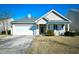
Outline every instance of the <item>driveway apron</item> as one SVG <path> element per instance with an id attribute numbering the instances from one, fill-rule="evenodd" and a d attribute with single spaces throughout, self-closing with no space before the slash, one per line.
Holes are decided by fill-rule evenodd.
<path id="1" fill-rule="evenodd" d="M 8 38 L 4 38 L 7 40 L 0 41 L 0 54 L 24 54 L 26 52 L 24 51 L 28 51 L 27 50 L 31 44 L 34 37 L 34 36 L 29 35 L 25 36 L 27 35 L 24 35 L 20 36 L 12 36 Z"/>

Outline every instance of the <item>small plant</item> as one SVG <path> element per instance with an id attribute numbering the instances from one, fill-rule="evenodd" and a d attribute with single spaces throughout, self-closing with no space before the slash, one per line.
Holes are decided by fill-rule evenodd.
<path id="1" fill-rule="evenodd" d="M 9 31 L 8 29 L 7 34 L 10 35 L 11 33 L 10 29 Z M 2 34 L 6 34 L 6 31 L 2 31 L 1 35 Z"/>
<path id="2" fill-rule="evenodd" d="M 76 32 L 76 35 L 79 36 L 79 32 Z"/>
<path id="3" fill-rule="evenodd" d="M 8 35 L 11 35 L 11 30 L 8 30 Z"/>
<path id="4" fill-rule="evenodd" d="M 2 34 L 6 34 L 6 31 L 2 31 L 1 35 Z"/>
<path id="5" fill-rule="evenodd" d="M 47 30 L 46 35 L 47 36 L 54 36 L 54 31 L 52 30 Z"/>
<path id="6" fill-rule="evenodd" d="M 67 31 L 63 34 L 66 36 L 76 36 L 76 33 L 74 32 Z"/>

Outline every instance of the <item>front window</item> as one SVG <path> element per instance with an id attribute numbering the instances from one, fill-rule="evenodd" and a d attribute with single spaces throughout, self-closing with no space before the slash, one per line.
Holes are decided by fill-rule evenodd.
<path id="1" fill-rule="evenodd" d="M 62 30 L 64 26 L 65 25 L 62 25 Z"/>

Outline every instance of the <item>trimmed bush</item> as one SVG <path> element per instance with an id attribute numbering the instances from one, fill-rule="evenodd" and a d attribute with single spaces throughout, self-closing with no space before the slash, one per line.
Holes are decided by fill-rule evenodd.
<path id="1" fill-rule="evenodd" d="M 8 35 L 11 35 L 11 30 L 8 30 Z"/>
<path id="2" fill-rule="evenodd" d="M 6 34 L 6 31 L 2 31 L 1 35 L 2 34 Z"/>
<path id="3" fill-rule="evenodd" d="M 75 32 L 77 33 L 75 34 L 79 36 L 79 32 Z"/>
<path id="4" fill-rule="evenodd" d="M 9 30 L 7 32 L 9 36 L 11 33 L 11 31 Z M 2 34 L 6 34 L 6 31 L 2 31 L 1 35 Z"/>
<path id="5" fill-rule="evenodd" d="M 47 36 L 54 36 L 54 31 L 52 30 L 47 30 L 46 35 Z"/>
<path id="6" fill-rule="evenodd" d="M 75 32 L 71 32 L 67 31 L 63 34 L 66 36 L 76 36 L 76 33 Z"/>

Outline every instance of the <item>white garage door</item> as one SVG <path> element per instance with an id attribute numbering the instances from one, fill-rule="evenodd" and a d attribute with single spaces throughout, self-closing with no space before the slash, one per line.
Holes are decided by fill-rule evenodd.
<path id="1" fill-rule="evenodd" d="M 30 28 L 34 25 L 32 24 L 14 24 L 13 27 L 13 31 L 12 29 L 13 35 L 33 35 L 33 30 Z"/>

